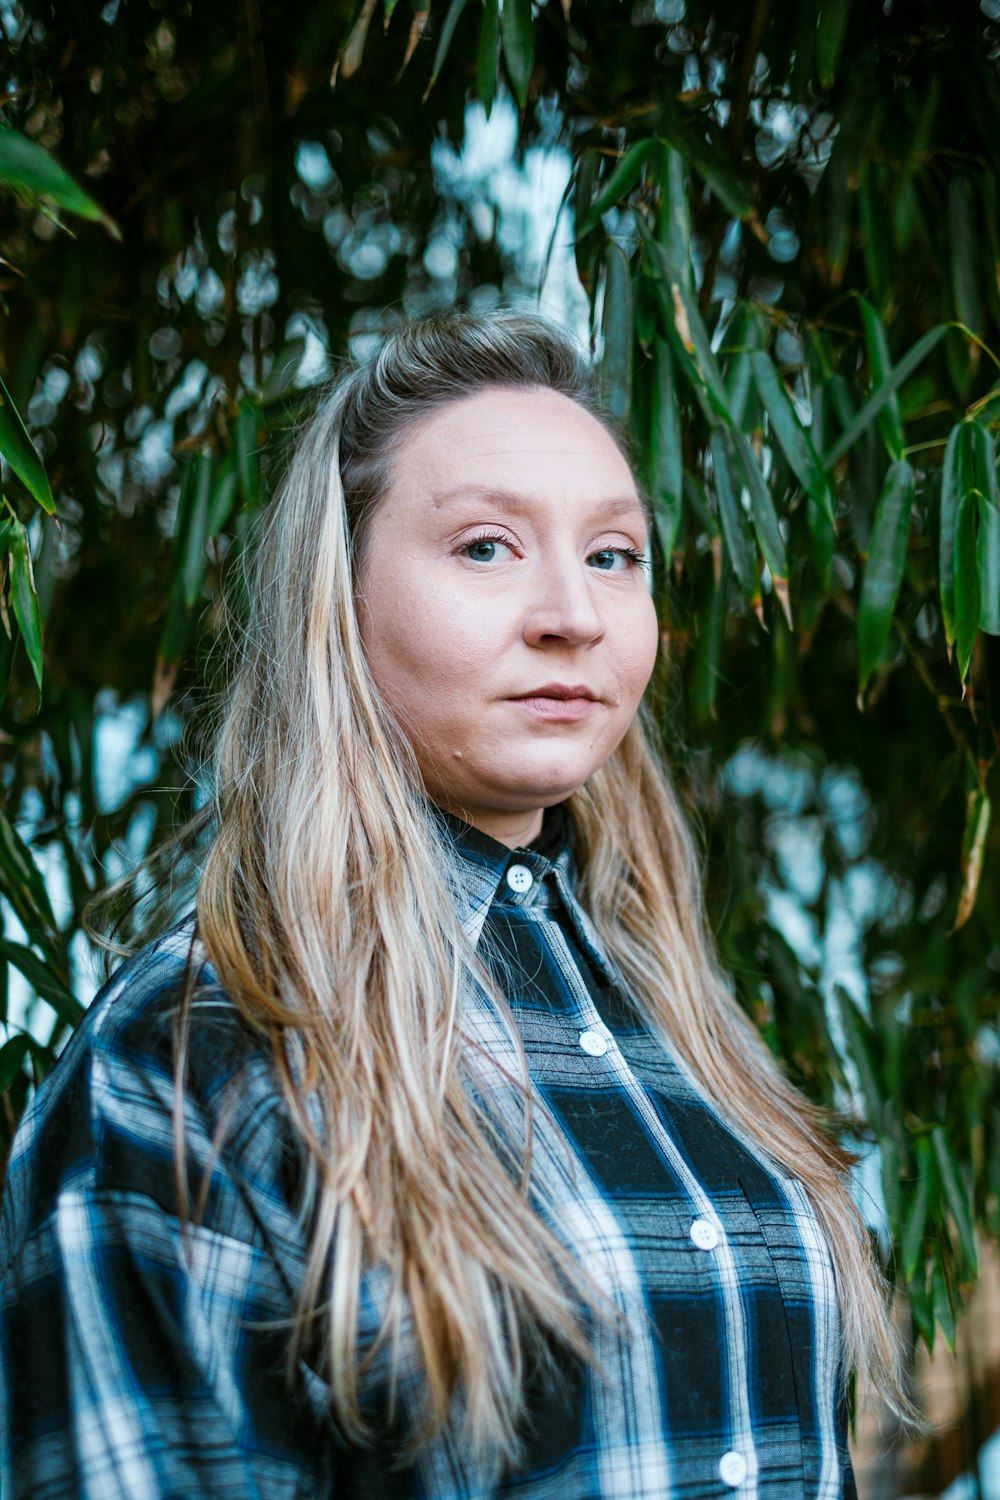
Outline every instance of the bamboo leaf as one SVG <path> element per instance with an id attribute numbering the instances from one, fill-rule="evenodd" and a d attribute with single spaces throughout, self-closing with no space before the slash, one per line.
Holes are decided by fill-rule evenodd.
<path id="1" fill-rule="evenodd" d="M 948 1285 L 943 1264 L 939 1252 L 933 1267 L 931 1279 L 931 1298 L 934 1316 L 940 1327 L 948 1349 L 953 1355 L 955 1350 L 955 1332 L 953 1300 Z"/>
<path id="2" fill-rule="evenodd" d="M 827 474 L 800 419 L 792 401 L 769 355 L 762 351 L 755 351 L 750 357 L 755 386 L 770 419 L 775 436 L 793 472 L 807 494 L 813 498 L 832 527 L 834 523 L 834 501 Z"/>
<path id="3" fill-rule="evenodd" d="M 816 24 L 815 51 L 816 70 L 820 86 L 825 90 L 829 89 L 834 81 L 850 10 L 850 0 L 824 0 Z"/>
<path id="4" fill-rule="evenodd" d="M 439 75 L 446 58 L 459 20 L 469 0 L 451 0 L 439 37 L 432 67 L 431 76 L 423 97 L 425 103 Z"/>
<path id="5" fill-rule="evenodd" d="M 0 1093 L 5 1093 L 21 1072 L 23 1064 L 31 1045 L 30 1038 L 23 1033 L 13 1037 L 0 1048 Z"/>
<path id="6" fill-rule="evenodd" d="M 956 319 L 976 335 L 981 336 L 983 329 L 982 302 L 981 290 L 982 286 L 978 249 L 982 236 L 975 209 L 975 187 L 972 178 L 964 174 L 953 175 L 948 188 L 948 236 L 951 286 Z"/>
<path id="7" fill-rule="evenodd" d="M 238 479 L 234 455 L 230 450 L 216 467 L 207 520 L 207 533 L 209 538 L 216 537 L 229 518 L 238 492 Z"/>
<path id="8" fill-rule="evenodd" d="M 10 553 L 11 595 L 14 612 L 39 691 L 42 687 L 43 667 L 43 650 L 40 613 L 34 581 L 29 543 L 26 529 L 20 519 L 11 523 L 9 542 Z"/>
<path id="9" fill-rule="evenodd" d="M 976 788 L 968 793 L 961 859 L 962 885 L 956 917 L 952 929 L 952 933 L 962 927 L 971 915 L 975 905 L 980 885 L 991 818 L 991 802 L 984 788 Z"/>
<path id="10" fill-rule="evenodd" d="M 477 78 L 479 96 L 488 119 L 496 96 L 497 80 L 499 14 L 499 0 L 483 0 L 484 7 L 480 25 L 477 52 Z"/>
<path id="11" fill-rule="evenodd" d="M 31 938 L 51 953 L 56 932 L 56 924 L 44 880 L 28 848 L 4 813 L 0 810 L 0 889 Z"/>
<path id="12" fill-rule="evenodd" d="M 963 683 L 966 678 L 974 644 L 978 633 L 980 610 L 977 525 L 979 513 L 979 496 L 972 490 L 968 490 L 960 498 L 955 519 L 954 554 L 955 645 L 959 675 Z"/>
<path id="13" fill-rule="evenodd" d="M 76 1025 L 84 1013 L 84 1008 L 49 965 L 31 949 L 21 944 L 0 938 L 0 956 L 20 971 L 40 997 L 47 1001 L 61 1018 L 71 1025 Z"/>
<path id="14" fill-rule="evenodd" d="M 698 306 L 679 273 L 670 263 L 666 251 L 652 236 L 641 217 L 637 216 L 637 222 L 652 274 L 652 285 L 665 331 L 683 357 L 682 362 L 689 374 L 710 421 L 731 424 L 725 387 Z"/>
<path id="15" fill-rule="evenodd" d="M 750 217 L 754 213 L 753 205 L 736 173 L 710 145 L 699 137 L 695 131 L 683 131 L 674 138 L 674 145 L 709 188 L 713 195 L 732 216 L 741 220 Z"/>
<path id="16" fill-rule="evenodd" d="M 885 382 L 871 394 L 847 428 L 824 456 L 824 468 L 829 472 L 836 466 L 876 418 L 885 405 L 900 387 L 937 346 L 948 331 L 948 325 L 940 324 L 924 334 L 898 362 Z"/>
<path id="17" fill-rule="evenodd" d="M 681 521 L 683 506 L 683 459 L 680 414 L 676 395 L 674 362 L 665 339 L 657 338 L 654 348 L 654 371 L 651 444 L 652 464 L 652 494 L 655 521 L 666 561 L 669 567 Z"/>
<path id="18" fill-rule="evenodd" d="M 49 481 L 40 457 L 2 380 L 0 380 L 0 453 L 39 505 L 49 514 L 53 514 L 56 508 Z"/>
<path id="19" fill-rule="evenodd" d="M 892 369 L 883 321 L 872 306 L 863 298 L 859 298 L 864 336 L 869 356 L 872 388 L 877 390 L 888 382 Z M 904 438 L 898 395 L 893 391 L 878 414 L 879 427 L 891 459 L 897 461 L 903 456 Z"/>
<path id="20" fill-rule="evenodd" d="M 47 151 L 9 126 L 0 125 L 0 178 L 14 187 L 51 200 L 67 212 L 102 225 L 113 238 L 120 241 L 121 235 L 116 225 Z"/>
<path id="21" fill-rule="evenodd" d="M 978 1275 L 978 1251 L 969 1198 L 943 1128 L 935 1125 L 931 1133 L 932 1142 L 937 1169 L 946 1204 L 956 1229 L 967 1270 L 973 1276 Z"/>
<path id="22" fill-rule="evenodd" d="M 361 64 L 368 31 L 378 0 L 364 0 L 338 57 L 334 77 L 338 72 L 345 78 L 349 78 L 358 71 Z"/>
<path id="23" fill-rule="evenodd" d="M 236 462 L 236 468 L 245 508 L 251 511 L 258 509 L 260 498 L 260 472 L 258 438 L 260 412 L 257 404 L 251 397 L 244 397 L 239 406 L 233 425 L 233 445 Z"/>
<path id="24" fill-rule="evenodd" d="M 532 21 L 531 0 L 504 0 L 501 15 L 502 45 L 505 63 L 515 97 L 522 109 L 526 106 L 534 59 L 534 38 Z"/>
<path id="25" fill-rule="evenodd" d="M 618 244 L 609 241 L 605 262 L 605 290 L 602 326 L 604 345 L 600 374 L 602 395 L 610 416 L 622 427 L 627 420 L 631 399 L 633 340 L 633 288 L 628 259 Z"/>
<path id="26" fill-rule="evenodd" d="M 907 1281 L 912 1280 L 920 1261 L 927 1216 L 929 1189 L 928 1175 L 922 1157 L 918 1154 L 918 1173 L 917 1182 L 904 1217 L 901 1238 L 902 1273 Z"/>
<path id="27" fill-rule="evenodd" d="M 191 478 L 191 494 L 184 537 L 179 538 L 182 546 L 181 567 L 181 584 L 184 601 L 188 608 L 193 607 L 199 596 L 205 572 L 209 509 L 212 495 L 213 463 L 211 453 L 202 450 L 189 467 Z"/>
<path id="28" fill-rule="evenodd" d="M 733 471 L 733 450 L 729 432 L 720 426 L 712 431 L 709 444 L 712 457 L 716 491 L 723 536 L 736 577 L 749 603 L 759 614 L 760 608 L 760 588 L 754 563 L 753 549 L 746 517 L 741 504 L 739 490 Z"/>
<path id="29" fill-rule="evenodd" d="M 674 274 L 689 288 L 691 284 L 691 217 L 684 160 L 678 152 L 667 146 L 664 147 L 663 190 L 661 211 L 660 240 L 665 246 L 668 263 L 674 268 Z"/>
<path id="30" fill-rule="evenodd" d="M 791 629 L 792 619 L 788 585 L 788 565 L 786 551 L 771 493 L 761 471 L 752 447 L 743 433 L 734 430 L 733 437 L 739 471 L 750 497 L 751 507 L 750 515 L 751 523 L 770 573 L 775 593 Z"/>
<path id="31" fill-rule="evenodd" d="M 979 580 L 980 611 L 979 626 L 987 634 L 1000 635 L 1000 491 L 998 485 L 995 447 L 992 435 L 979 421 L 969 422 L 975 485 L 979 494 L 977 557 Z"/>
<path id="32" fill-rule="evenodd" d="M 645 165 L 659 154 L 660 143 L 654 138 L 645 138 L 633 144 L 618 161 L 596 198 L 590 205 L 576 229 L 577 236 L 583 236 L 595 227 L 607 212 L 624 198 L 639 179 Z"/>
<path id="33" fill-rule="evenodd" d="M 959 423 L 952 428 L 947 442 L 943 464 L 939 524 L 939 585 L 942 610 L 942 620 L 947 644 L 950 651 L 955 639 L 955 606 L 954 561 L 956 524 L 960 501 L 971 485 L 970 452 L 965 423 Z"/>
<path id="34" fill-rule="evenodd" d="M 859 690 L 863 692 L 885 648 L 905 566 L 914 493 L 914 478 L 909 464 L 901 461 L 890 466 L 876 509 L 869 553 L 863 577 L 858 617 L 858 652 Z"/>
<path id="35" fill-rule="evenodd" d="M 983 496 L 980 500 L 979 529 L 977 547 L 977 560 L 979 576 L 980 609 L 979 628 L 986 633 L 995 636 L 1000 635 L 1000 509 Z"/>

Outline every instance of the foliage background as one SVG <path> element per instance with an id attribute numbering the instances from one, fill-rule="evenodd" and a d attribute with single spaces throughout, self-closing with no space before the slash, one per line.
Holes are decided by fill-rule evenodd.
<path id="1" fill-rule="evenodd" d="M 533 290 L 495 201 L 446 169 L 483 112 L 517 111 L 515 154 L 564 150 L 579 277 L 610 405 L 629 422 L 657 518 L 656 584 L 670 669 L 660 708 L 681 777 L 706 833 L 711 911 L 740 996 L 803 1088 L 851 1114 L 873 1153 L 861 1178 L 890 1272 L 906 1290 L 916 1336 L 953 1340 L 956 1311 L 977 1273 L 980 1246 L 1000 1234 L 1000 853 L 990 815 L 1000 734 L 1000 523 L 994 434 L 1000 417 L 1000 6 L 764 0 L 717 5 L 671 0 L 459 0 L 278 5 L 269 0 L 111 0 L 105 7 L 2 0 L 5 51 L 0 140 L 0 369 L 11 399 L 3 402 L 5 607 L 0 631 L 3 955 L 16 971 L 0 1059 L 6 1137 L 90 992 L 79 922 L 88 896 L 193 809 L 199 792 L 180 737 L 209 669 L 218 588 L 274 478 L 312 378 L 396 317 L 460 303 L 486 308 Z M 126 796 L 102 791 L 101 730 L 117 715 L 139 734 Z M 26 446 L 14 412 L 21 411 L 46 474 Z"/>

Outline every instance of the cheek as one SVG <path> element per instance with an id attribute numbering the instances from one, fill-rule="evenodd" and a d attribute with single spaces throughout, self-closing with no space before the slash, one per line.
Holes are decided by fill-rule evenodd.
<path id="1" fill-rule="evenodd" d="M 622 675 L 637 702 L 648 683 L 655 664 L 659 643 L 659 627 L 654 603 L 651 596 L 646 594 L 631 615 L 622 635 L 621 648 Z"/>
<path id="2" fill-rule="evenodd" d="M 435 717 L 453 701 L 467 701 L 469 684 L 482 669 L 488 643 L 475 612 L 470 619 L 462 602 L 425 590 L 395 590 L 391 597 L 369 595 L 367 610 L 362 606 L 362 636 L 371 672 L 390 707 L 407 705 L 420 718 Z"/>

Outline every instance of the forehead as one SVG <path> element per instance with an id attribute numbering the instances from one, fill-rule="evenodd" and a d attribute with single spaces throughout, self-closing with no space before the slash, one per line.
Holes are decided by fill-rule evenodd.
<path id="1" fill-rule="evenodd" d="M 406 430 L 395 446 L 390 492 L 403 486 L 442 495 L 469 483 L 528 493 L 539 486 L 636 497 L 636 484 L 627 460 L 602 422 L 569 398 L 546 388 L 489 388 L 448 403 Z"/>

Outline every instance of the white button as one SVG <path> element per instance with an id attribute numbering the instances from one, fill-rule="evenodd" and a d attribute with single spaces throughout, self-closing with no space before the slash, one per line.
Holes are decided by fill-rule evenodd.
<path id="1" fill-rule="evenodd" d="M 731 1450 L 724 1454 L 720 1461 L 719 1468 L 720 1477 L 727 1486 L 735 1488 L 742 1484 L 747 1472 L 747 1464 L 744 1456 L 735 1450 Z"/>
<path id="2" fill-rule="evenodd" d="M 579 1043 L 582 1049 L 591 1056 L 598 1057 L 602 1056 L 608 1051 L 609 1043 L 607 1039 L 597 1031 L 588 1030 L 581 1033 L 579 1037 Z"/>
<path id="3" fill-rule="evenodd" d="M 689 1232 L 690 1237 L 695 1246 L 704 1251 L 711 1251 L 718 1245 L 720 1237 L 718 1230 L 707 1219 L 699 1218 L 692 1222 Z"/>
<path id="4" fill-rule="evenodd" d="M 510 889 L 516 893 L 523 894 L 530 890 L 533 883 L 533 877 L 529 869 L 522 865 L 514 864 L 507 869 L 506 876 L 506 881 Z"/>

